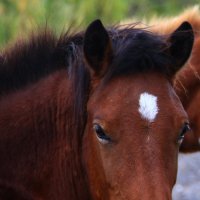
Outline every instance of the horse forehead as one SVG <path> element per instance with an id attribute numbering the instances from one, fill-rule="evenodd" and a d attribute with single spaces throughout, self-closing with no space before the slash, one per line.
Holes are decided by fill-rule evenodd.
<path id="1" fill-rule="evenodd" d="M 145 91 L 150 94 L 159 96 L 160 95 L 164 95 L 162 94 L 168 95 L 168 81 L 162 79 L 162 78 L 154 76 L 148 75 L 134 75 L 136 76 L 122 77 L 118 78 L 112 81 L 107 84 L 102 85 L 102 87 L 98 88 L 96 92 L 94 93 L 96 98 L 94 99 L 99 99 L 103 101 L 110 102 L 118 101 L 126 103 L 135 101 L 135 103 L 138 102 L 139 95 Z"/>
<path id="2" fill-rule="evenodd" d="M 171 91 L 173 89 L 169 83 L 166 79 L 156 74 L 139 74 L 139 75 L 124 77 L 116 79 L 115 80 L 104 85 L 97 90 L 92 97 L 90 102 L 93 102 L 93 105 L 101 104 L 101 108 L 107 109 L 109 106 L 109 110 L 115 109 L 119 109 L 123 106 L 123 110 L 130 109 L 140 109 L 140 114 L 143 113 L 143 115 L 148 112 L 153 113 L 157 113 L 159 109 L 159 106 L 163 106 L 164 103 L 168 103 L 173 101 L 170 101 Z M 161 103 L 161 105 L 158 105 L 158 102 Z M 157 114 L 152 114 L 152 117 Z M 159 98 L 162 96 L 164 98 Z"/>

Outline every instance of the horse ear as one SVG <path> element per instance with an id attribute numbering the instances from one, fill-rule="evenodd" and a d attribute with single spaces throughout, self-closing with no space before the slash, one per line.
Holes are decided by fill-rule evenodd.
<path id="1" fill-rule="evenodd" d="M 111 61 L 112 53 L 112 48 L 110 38 L 108 33 L 102 24 L 100 20 L 94 20 L 88 27 L 85 34 L 83 48 L 85 59 L 89 67 L 91 72 L 92 70 L 92 74 L 96 76 L 100 76 L 104 74 L 108 66 Z"/>
<path id="2" fill-rule="evenodd" d="M 171 57 L 174 59 L 175 63 L 172 70 L 173 70 L 172 72 L 173 76 L 185 63 L 188 59 L 191 53 L 193 45 L 194 39 L 194 35 L 192 27 L 189 22 L 183 22 L 171 35 L 169 39 L 170 45 L 169 50 L 168 48 Z"/>

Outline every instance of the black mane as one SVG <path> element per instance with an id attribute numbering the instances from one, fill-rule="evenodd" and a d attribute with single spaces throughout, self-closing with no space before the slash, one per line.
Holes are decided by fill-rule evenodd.
<path id="1" fill-rule="evenodd" d="M 79 35 L 69 36 L 67 34 L 57 38 L 52 32 L 45 30 L 39 34 L 31 36 L 28 41 L 19 41 L 12 47 L 7 49 L 1 54 L 0 61 L 0 95 L 8 93 L 29 85 L 54 72 L 61 69 L 66 69 L 66 60 L 69 56 L 70 50 L 70 43 L 73 41 L 78 44 L 80 36 Z"/>
<path id="2" fill-rule="evenodd" d="M 159 36 L 145 30 L 139 29 L 135 29 L 131 27 L 125 29 L 119 30 L 118 34 L 112 36 L 112 38 L 114 49 L 114 58 L 111 66 L 107 74 L 108 77 L 110 78 L 114 76 L 131 74 L 140 73 L 147 71 L 154 71 L 159 72 L 167 76 L 171 73 L 169 67 L 173 65 L 174 61 L 168 56 L 167 51 L 169 44 L 164 36 Z"/>
<path id="3" fill-rule="evenodd" d="M 73 63 L 77 61 L 83 65 L 82 50 L 84 32 L 70 35 L 68 34 L 63 35 L 59 38 L 50 32 L 46 30 L 39 34 L 31 36 L 28 41 L 19 41 L 11 48 L 6 49 L 2 54 L 0 60 L 0 95 L 15 91 L 35 82 L 48 75 L 58 70 L 70 68 L 69 66 L 73 67 Z M 168 68 L 171 64 L 171 60 L 164 51 L 168 45 L 165 38 L 161 37 L 142 29 L 137 29 L 133 26 L 126 27 L 117 27 L 117 26 L 109 28 L 108 31 L 112 41 L 114 54 L 112 63 L 106 77 L 108 78 L 129 73 L 135 73 L 152 70 L 160 72 L 167 75 L 168 73 Z"/>

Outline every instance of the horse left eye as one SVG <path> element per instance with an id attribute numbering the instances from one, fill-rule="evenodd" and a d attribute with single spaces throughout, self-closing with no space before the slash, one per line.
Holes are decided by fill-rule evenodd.
<path id="1" fill-rule="evenodd" d="M 186 133 L 191 130 L 190 125 L 189 127 L 189 123 L 184 123 L 184 124 L 181 130 L 179 135 L 178 140 L 179 146 L 181 144 L 183 140 Z"/>
<path id="2" fill-rule="evenodd" d="M 111 139 L 105 132 L 102 127 L 98 124 L 94 124 L 93 127 L 93 128 L 96 133 L 98 139 L 101 143 L 105 144 L 111 141 Z"/>

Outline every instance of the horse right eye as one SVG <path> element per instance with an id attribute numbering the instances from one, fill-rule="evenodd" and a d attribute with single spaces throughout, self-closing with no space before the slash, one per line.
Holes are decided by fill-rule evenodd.
<path id="1" fill-rule="evenodd" d="M 94 130 L 98 139 L 101 143 L 106 144 L 110 142 L 111 140 L 111 139 L 105 132 L 102 127 L 98 124 L 94 124 L 93 127 Z"/>
<path id="2" fill-rule="evenodd" d="M 184 123 L 184 124 L 181 130 L 179 135 L 178 140 L 179 146 L 183 141 L 184 137 L 186 133 L 190 131 L 191 129 L 189 125 L 189 123 Z"/>

